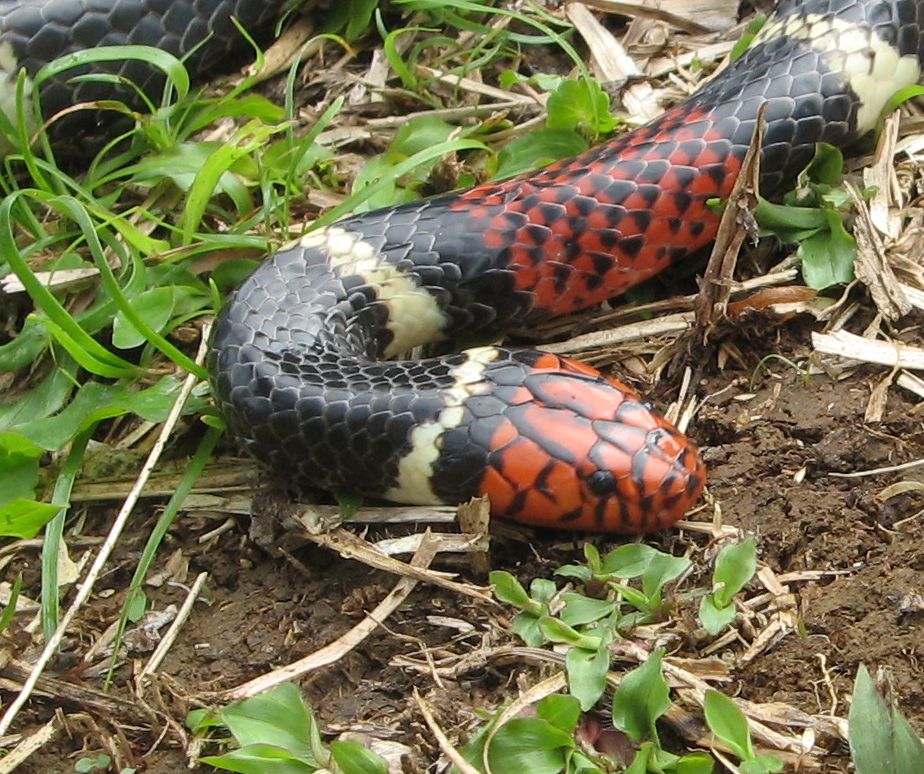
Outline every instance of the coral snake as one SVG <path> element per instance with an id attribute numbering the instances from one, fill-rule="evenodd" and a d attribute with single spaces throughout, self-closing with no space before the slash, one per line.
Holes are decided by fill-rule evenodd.
<path id="1" fill-rule="evenodd" d="M 675 522 L 699 499 L 706 472 L 698 448 L 630 389 L 587 366 L 543 352 L 488 346 L 424 360 L 389 360 L 418 345 L 582 310 L 625 291 L 715 239 L 719 217 L 706 201 L 728 196 L 755 128 L 758 107 L 765 104 L 761 186 L 772 191 L 807 163 L 819 141 L 844 147 L 872 129 L 892 93 L 919 80 L 924 46 L 924 3 L 907 0 L 784 0 L 745 54 L 684 102 L 645 126 L 539 172 L 420 202 L 359 214 L 309 234 L 266 260 L 237 290 L 216 321 L 209 360 L 215 399 L 233 431 L 253 455 L 279 474 L 322 488 L 410 503 L 456 503 L 487 494 L 493 514 L 536 525 L 631 534 L 661 529 Z"/>
<path id="2" fill-rule="evenodd" d="M 229 426 L 250 452 L 278 475 L 315 487 L 408 503 L 456 503 L 487 494 L 493 514 L 536 525 L 633 534 L 666 528 L 697 502 L 705 483 L 705 468 L 696 446 L 631 389 L 583 364 L 538 351 L 486 346 L 425 360 L 394 359 L 416 346 L 457 336 L 481 335 L 584 309 L 615 296 L 712 242 L 720 217 L 706 202 L 728 196 L 752 138 L 761 105 L 765 127 L 761 156 L 761 190 L 775 191 L 809 161 L 818 141 L 846 147 L 873 129 L 891 95 L 919 80 L 924 44 L 923 0 L 783 0 L 743 55 L 679 105 L 644 126 L 538 172 L 432 199 L 355 215 L 310 233 L 266 259 L 230 298 L 214 325 L 208 361 L 214 397 Z M 45 0 L 0 2 L 0 34 L 18 56 L 40 61 L 53 46 L 76 47 L 77 9 L 113 8 L 94 17 L 97 30 L 120 25 L 115 42 L 153 42 L 132 27 L 142 10 L 158 17 L 147 37 L 169 34 L 169 48 L 179 50 L 232 6 L 245 21 L 277 10 L 281 4 L 256 0 Z M 56 13 L 61 17 L 54 35 L 41 21 Z"/>

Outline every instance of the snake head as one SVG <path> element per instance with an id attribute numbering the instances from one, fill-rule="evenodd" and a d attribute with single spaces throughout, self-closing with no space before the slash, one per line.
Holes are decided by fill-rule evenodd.
<path id="1" fill-rule="evenodd" d="M 485 474 L 479 491 L 490 498 L 494 515 L 546 526 L 637 535 L 666 528 L 683 516 L 699 499 L 705 483 L 705 467 L 696 445 L 625 385 L 589 367 L 552 355 L 533 352 L 512 352 L 487 368 L 484 376 L 494 384 L 490 395 L 503 400 L 506 407 L 492 417 L 480 416 L 476 399 L 470 399 L 468 406 L 479 422 L 492 422 Z"/>

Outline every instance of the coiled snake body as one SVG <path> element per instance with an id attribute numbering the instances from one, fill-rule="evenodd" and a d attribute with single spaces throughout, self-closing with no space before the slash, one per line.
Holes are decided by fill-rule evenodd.
<path id="1" fill-rule="evenodd" d="M 644 127 L 539 172 L 451 195 L 357 215 L 315 232 L 269 258 L 235 292 L 215 323 L 208 362 L 215 399 L 230 427 L 254 456 L 280 474 L 317 487 L 412 503 L 457 503 L 479 494 L 489 496 L 493 514 L 540 525 L 631 533 L 665 528 L 683 515 L 700 497 L 706 474 L 697 448 L 630 389 L 586 366 L 550 354 L 499 347 L 483 347 L 428 360 L 388 360 L 421 343 L 538 320 L 586 308 L 621 293 L 709 243 L 715 238 L 719 218 L 706 201 L 729 195 L 763 106 L 762 190 L 776 189 L 808 162 L 818 141 L 846 147 L 873 128 L 887 100 L 899 89 L 917 82 L 924 53 L 924 2 L 913 0 L 783 0 L 745 55 L 681 104 Z"/>

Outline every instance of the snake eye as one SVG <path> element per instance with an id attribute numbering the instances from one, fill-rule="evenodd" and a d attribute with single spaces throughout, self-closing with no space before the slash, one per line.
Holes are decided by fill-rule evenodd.
<path id="1" fill-rule="evenodd" d="M 588 484 L 590 489 L 594 494 L 602 496 L 612 494 L 616 487 L 616 479 L 612 472 L 605 470 L 598 470 L 588 477 Z"/>

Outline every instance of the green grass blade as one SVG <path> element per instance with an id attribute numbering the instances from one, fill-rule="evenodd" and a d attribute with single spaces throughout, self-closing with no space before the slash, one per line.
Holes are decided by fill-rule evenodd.
<path id="1" fill-rule="evenodd" d="M 54 633 L 59 621 L 59 600 L 58 577 L 59 555 L 62 544 L 67 511 L 67 506 L 62 506 L 61 510 L 45 527 L 41 561 L 42 566 L 41 585 L 41 618 L 43 634 L 46 640 Z M 52 503 L 68 503 L 77 474 L 82 464 L 87 445 L 96 427 L 96 423 L 79 433 L 74 439 L 65 461 L 57 477 L 51 499 Z"/>

